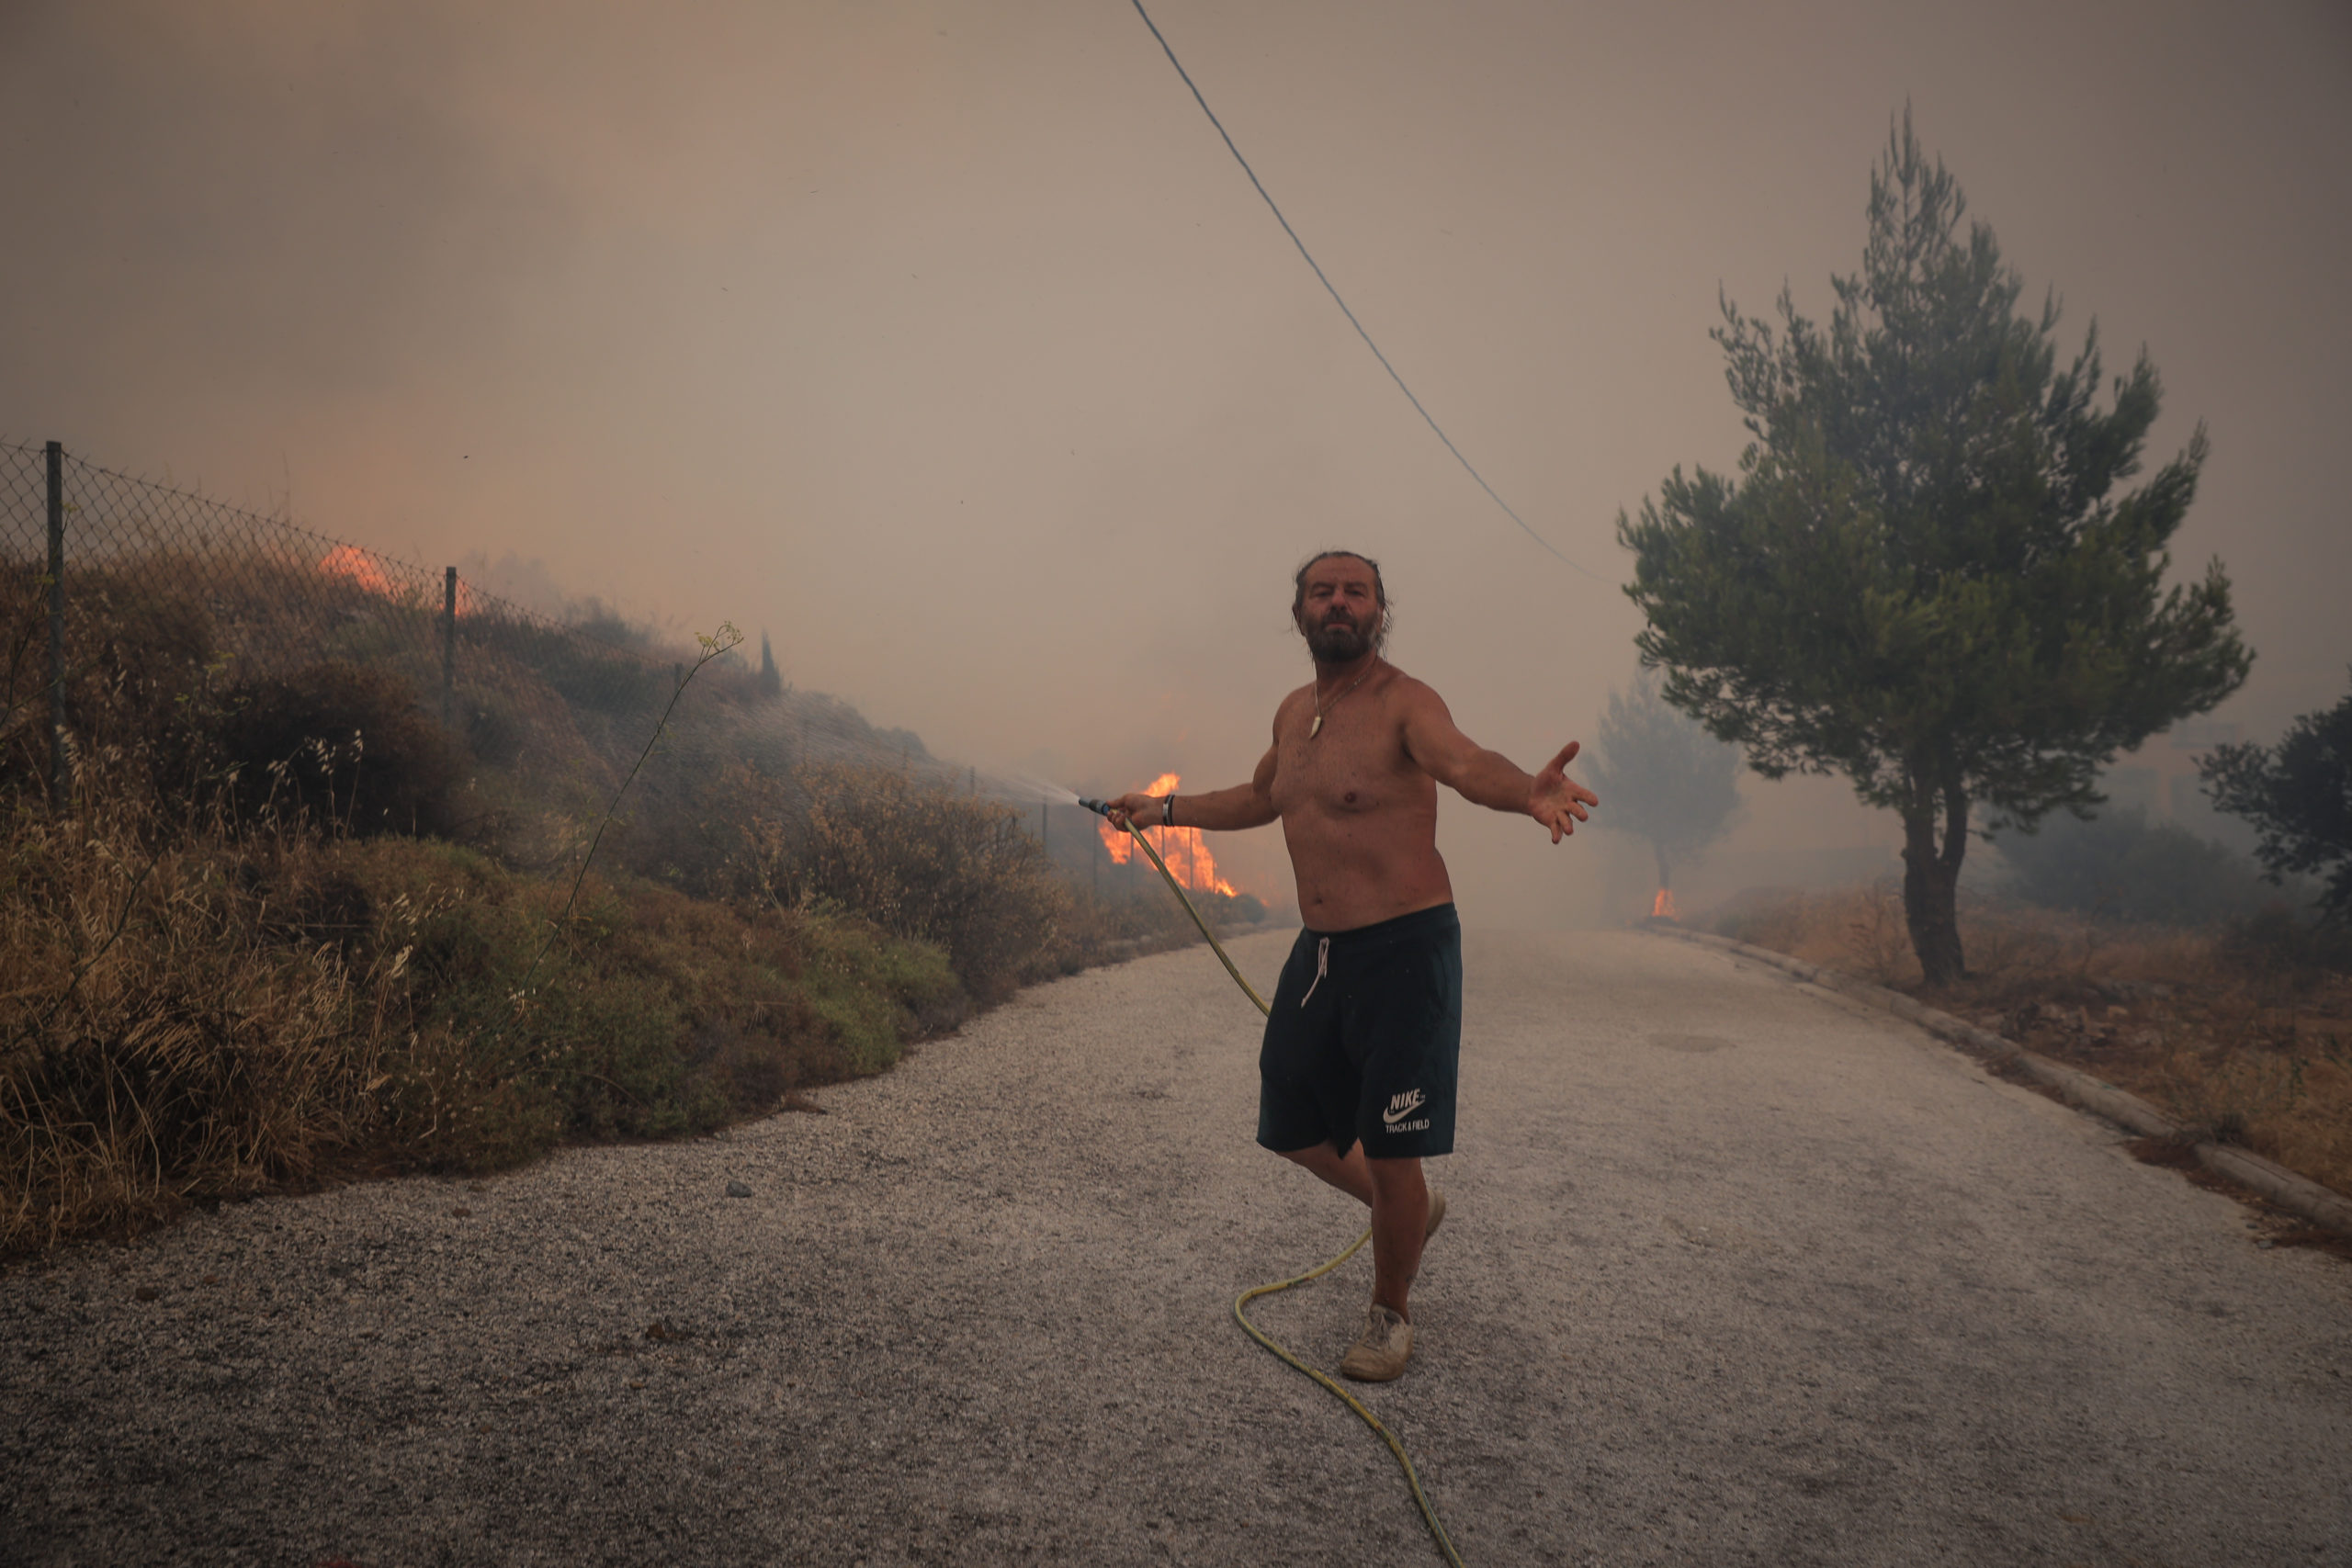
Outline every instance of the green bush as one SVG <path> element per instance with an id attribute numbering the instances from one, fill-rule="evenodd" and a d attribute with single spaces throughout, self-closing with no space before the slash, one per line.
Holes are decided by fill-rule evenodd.
<path id="1" fill-rule="evenodd" d="M 2331 709 L 2300 715 L 2275 748 L 2250 742 L 2221 746 L 2200 762 L 2199 773 L 2217 807 L 2251 824 L 2260 835 L 2256 853 L 2276 881 L 2290 875 L 2320 875 L 2325 880 L 2317 903 L 2329 921 L 2352 929 L 2352 694 Z"/>
<path id="2" fill-rule="evenodd" d="M 829 1028 L 843 1070 L 855 1076 L 880 1072 L 897 1062 L 908 1037 L 952 1029 L 965 1015 L 965 994 L 945 952 L 937 946 L 893 939 L 864 922 L 837 919 L 812 920 L 806 928 L 810 952 L 801 977 L 816 1013 Z"/>
<path id="3" fill-rule="evenodd" d="M 2086 820 L 2064 814 L 2045 820 L 2035 834 L 2007 830 L 1996 841 L 2017 877 L 2015 891 L 2029 902 L 2124 922 L 2195 927 L 2220 924 L 2248 917 L 2276 897 L 2248 861 L 2220 845 L 2172 824 L 2151 824 L 2137 808 L 2124 808 Z"/>
<path id="4" fill-rule="evenodd" d="M 895 939 L 853 919 L 704 901 L 643 880 L 591 878 L 567 917 L 560 886 L 507 873 L 487 857 L 455 846 L 384 844 L 349 852 L 372 863 L 361 877 L 374 908 L 386 912 L 377 943 L 407 942 L 420 1043 L 401 1079 L 402 1121 L 432 1165 L 460 1169 L 514 1164 L 565 1138 L 661 1137 L 699 1132 L 769 1110 L 793 1088 L 881 1071 L 898 1059 L 906 1040 L 960 1020 L 960 990 L 942 952 Z"/>

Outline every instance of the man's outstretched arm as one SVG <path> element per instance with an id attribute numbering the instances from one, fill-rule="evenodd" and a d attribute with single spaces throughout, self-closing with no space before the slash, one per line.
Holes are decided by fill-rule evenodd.
<path id="1" fill-rule="evenodd" d="M 1474 803 L 1499 811 L 1526 814 L 1551 831 L 1553 842 L 1573 833 L 1577 823 L 1589 819 L 1589 808 L 1599 805 L 1598 796 L 1566 776 L 1565 766 L 1577 755 L 1581 743 L 1572 739 L 1538 773 L 1527 773 L 1501 754 L 1476 745 L 1455 726 L 1442 698 L 1424 685 L 1408 696 L 1404 736 L 1408 753 L 1426 773 Z"/>
<path id="2" fill-rule="evenodd" d="M 1175 798 L 1174 826 L 1217 830 L 1234 830 L 1266 826 L 1279 818 L 1271 795 L 1277 754 L 1271 746 L 1248 784 L 1203 794 L 1183 794 Z M 1114 824 L 1124 828 L 1131 818 L 1139 829 L 1161 826 L 1166 822 L 1163 797 L 1133 791 L 1107 803 L 1106 814 Z"/>

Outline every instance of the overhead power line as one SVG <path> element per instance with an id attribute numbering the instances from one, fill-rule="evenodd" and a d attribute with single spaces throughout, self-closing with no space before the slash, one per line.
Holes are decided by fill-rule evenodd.
<path id="1" fill-rule="evenodd" d="M 1489 484 L 1428 412 L 1346 303 L 1263 185 L 1139 0 L 1130 2 L 1238 163 L 1310 268 L 1378 362 L 1415 410 L 1479 487 L 1531 539 L 1577 571 L 1597 581 L 1604 581 L 1560 551 L 1522 519 Z"/>

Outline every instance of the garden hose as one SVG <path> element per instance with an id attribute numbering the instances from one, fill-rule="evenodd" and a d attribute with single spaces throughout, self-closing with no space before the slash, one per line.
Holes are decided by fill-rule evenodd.
<path id="1" fill-rule="evenodd" d="M 1345 1250 L 1312 1269 L 1295 1277 L 1255 1286 L 1243 1292 L 1235 1301 L 1232 1314 L 1244 1330 L 1261 1347 L 1340 1399 L 1381 1438 L 1399 1463 L 1412 1495 L 1438 1549 L 1452 1568 L 1465 1568 L 1462 1559 L 1452 1544 L 1402 1443 L 1353 1393 L 1329 1376 L 1297 1359 L 1251 1322 L 1244 1309 L 1256 1298 L 1287 1290 L 1327 1274 L 1351 1258 L 1372 1237 L 1369 1226 Z M 1263 1014 L 1271 1014 L 1271 1007 L 1242 975 L 1155 849 L 1132 821 L 1124 825 L 1159 872 L 1234 980 Z M 1100 812 L 1098 802 L 1080 802 Z"/>

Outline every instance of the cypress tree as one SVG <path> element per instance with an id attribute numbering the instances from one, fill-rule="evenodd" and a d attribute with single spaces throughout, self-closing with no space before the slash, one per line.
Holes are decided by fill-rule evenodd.
<path id="1" fill-rule="evenodd" d="M 780 672 L 774 658 L 769 637 L 763 628 L 762 635 L 761 661 L 757 679 L 759 691 L 762 695 L 771 697 L 780 696 L 783 689 Z"/>

